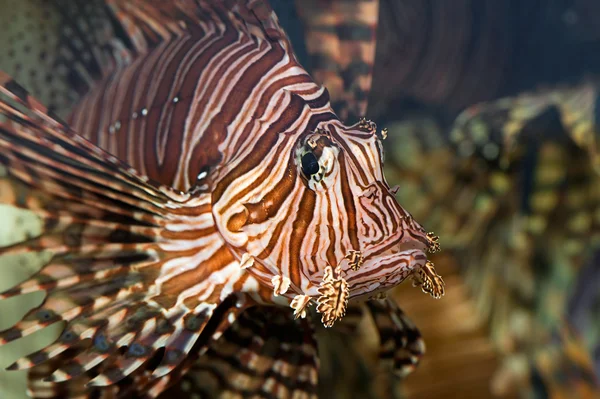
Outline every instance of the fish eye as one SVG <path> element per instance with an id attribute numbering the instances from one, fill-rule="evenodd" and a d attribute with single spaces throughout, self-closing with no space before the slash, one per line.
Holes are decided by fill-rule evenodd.
<path id="1" fill-rule="evenodd" d="M 309 179 L 315 174 L 318 173 L 320 168 L 318 160 L 314 153 L 309 151 L 302 155 L 301 160 L 301 168 L 304 175 Z"/>

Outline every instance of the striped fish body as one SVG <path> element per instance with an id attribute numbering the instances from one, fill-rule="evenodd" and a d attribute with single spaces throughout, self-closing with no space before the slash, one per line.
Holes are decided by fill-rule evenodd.
<path id="1" fill-rule="evenodd" d="M 0 255 L 45 250 L 50 259 L 35 277 L 0 295 L 0 299 L 45 289 L 47 300 L 12 328 L 0 333 L 0 343 L 6 343 L 62 320 L 68 325 L 57 342 L 15 363 L 11 368 L 28 368 L 65 353 L 73 356 L 48 377 L 53 382 L 71 380 L 99 367 L 91 386 L 113 385 L 153 363 L 144 388 L 159 394 L 168 382 L 150 382 L 190 366 L 185 357 L 195 347 L 202 351 L 227 328 L 244 309 L 256 303 L 290 305 L 300 317 L 314 303 L 327 327 L 343 316 L 349 299 L 364 299 L 393 287 L 410 276 L 423 290 L 439 298 L 444 286 L 424 252 L 437 247 L 435 241 L 396 201 L 383 176 L 381 143 L 374 124 L 364 121 L 347 128 L 336 117 L 329 104 L 327 91 L 314 83 L 295 58 L 286 37 L 266 4 L 261 2 L 110 2 L 123 26 L 129 29 L 135 60 L 99 83 L 83 100 L 70 119 L 72 130 L 54 117 L 5 74 L 0 76 L 2 93 L 22 104 L 16 109 L 3 100 L 0 112 L 11 121 L 0 126 L 0 160 L 10 175 L 2 181 L 1 202 L 34 211 L 45 227 L 38 238 L 1 249 Z M 76 346 L 83 339 L 90 339 L 91 347 Z M 39 193 L 34 202 L 26 188 Z"/>
<path id="2" fill-rule="evenodd" d="M 291 284 L 290 299 L 299 294 L 315 296 L 327 263 L 335 267 L 352 251 L 362 251 L 362 268 L 347 279 L 354 297 L 371 293 L 380 277 L 387 280 L 382 289 L 396 284 L 425 262 L 424 251 L 429 243 L 423 230 L 394 200 L 381 171 L 382 149 L 373 127 L 364 123 L 347 128 L 337 120 L 331 109 L 327 91 L 315 83 L 296 60 L 285 35 L 270 37 L 268 31 L 256 33 L 244 18 L 235 25 L 213 23 L 221 10 L 215 6 L 213 11 L 199 16 L 209 28 L 171 33 L 176 37 L 161 44 L 92 92 L 80 105 L 72 118 L 72 125 L 88 139 L 126 162 L 152 179 L 184 191 L 192 190 L 198 195 L 210 192 L 212 212 L 218 231 L 238 262 L 257 263 L 247 271 L 265 285 L 273 285 L 272 280 L 278 276 Z M 302 169 L 309 159 L 317 169 L 311 175 Z M 236 291 L 246 282 L 242 280 Z"/>

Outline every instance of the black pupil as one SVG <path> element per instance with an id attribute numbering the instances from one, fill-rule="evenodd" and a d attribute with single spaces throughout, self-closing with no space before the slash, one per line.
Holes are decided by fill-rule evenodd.
<path id="1" fill-rule="evenodd" d="M 301 159 L 302 169 L 303 173 L 308 177 L 309 177 L 319 172 L 319 164 L 317 159 L 315 155 L 311 152 L 307 152 L 307 153 L 303 155 Z"/>

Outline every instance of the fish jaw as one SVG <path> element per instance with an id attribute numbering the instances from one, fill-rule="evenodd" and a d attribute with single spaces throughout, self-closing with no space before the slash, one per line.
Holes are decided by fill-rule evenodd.
<path id="1" fill-rule="evenodd" d="M 360 268 L 352 268 L 347 271 L 347 279 L 349 284 L 351 300 L 363 300 L 377 297 L 400 284 L 408 278 L 412 280 L 413 286 L 418 286 L 426 293 L 437 299 L 443 296 L 445 292 L 443 279 L 436 272 L 433 264 L 427 257 L 427 253 L 434 253 L 440 251 L 439 238 L 430 232 L 426 232 L 412 217 L 408 212 L 398 205 L 403 215 L 401 218 L 400 227 L 396 232 L 381 243 L 374 246 L 367 246 L 363 254 L 363 260 Z"/>
<path id="2" fill-rule="evenodd" d="M 348 282 L 349 300 L 366 299 L 391 289 L 398 285 L 408 278 L 412 278 L 428 263 L 427 254 L 430 248 L 427 243 L 425 234 L 419 231 L 417 235 L 399 234 L 386 240 L 379 245 L 370 247 L 361 251 L 351 251 L 337 263 L 337 267 L 332 266 L 324 259 L 319 262 L 322 266 L 319 271 L 309 277 L 310 281 L 303 293 L 317 298 L 319 289 L 326 273 L 327 266 L 331 266 L 343 278 Z"/>
<path id="3" fill-rule="evenodd" d="M 325 260 L 321 260 L 322 269 L 310 277 L 310 283 L 301 295 L 296 295 L 291 304 L 297 314 L 303 315 L 309 304 L 315 303 L 317 311 L 323 315 L 321 320 L 325 327 L 332 327 L 334 322 L 344 317 L 349 302 L 361 301 L 380 298 L 387 291 L 410 278 L 414 286 L 418 286 L 426 293 L 437 299 L 444 295 L 444 282 L 435 270 L 433 263 L 427 259 L 426 252 L 435 252 L 439 247 L 436 236 L 426 232 L 408 216 L 405 221 L 404 228 L 400 229 L 391 237 L 378 244 L 367 248 L 364 252 L 352 250 L 334 267 Z"/>
<path id="4" fill-rule="evenodd" d="M 380 293 L 385 292 L 398 285 L 411 276 L 420 269 L 427 263 L 427 257 L 425 251 L 416 247 L 415 249 L 397 250 L 391 250 L 386 253 L 371 259 L 366 259 L 360 270 L 349 272 L 347 278 L 350 290 L 350 299 L 367 299 Z"/>

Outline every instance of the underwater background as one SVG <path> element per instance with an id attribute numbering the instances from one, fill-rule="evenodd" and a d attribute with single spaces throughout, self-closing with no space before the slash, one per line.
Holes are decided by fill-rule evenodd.
<path id="1" fill-rule="evenodd" d="M 439 236 L 443 251 L 432 258 L 446 283 L 446 296 L 435 301 L 404 283 L 390 294 L 418 326 L 428 350 L 414 373 L 400 381 L 379 365 L 377 340 L 369 320 L 364 321 L 357 332 L 320 331 L 322 398 L 599 398 L 600 361 L 600 234 L 600 154 L 599 137 L 600 7 L 594 0 L 480 1 L 394 0 L 380 2 L 376 52 L 367 116 L 387 129 L 385 171 L 390 186 L 399 185 L 398 200 L 427 229 Z M 58 115 L 66 115 L 80 96 L 63 85 L 68 79 L 52 61 L 52 52 L 64 39 L 62 21 L 83 2 L 1 1 L 0 21 L 0 70 L 6 71 L 41 100 L 54 102 Z M 290 38 L 300 62 L 309 70 L 321 67 L 319 58 L 312 57 L 305 40 L 306 27 L 302 16 L 319 1 L 270 1 Z M 35 236 L 42 226 L 27 212 L 0 205 L 0 246 L 5 246 Z M 0 258 L 0 293 L 41 268 L 45 254 Z M 0 369 L 54 340 L 61 333 L 58 325 L 0 348 Z M 38 295 L 0 301 L 0 331 L 9 327 L 43 299 Z M 24 398 L 25 372 L 0 372 L 0 398 Z"/>

